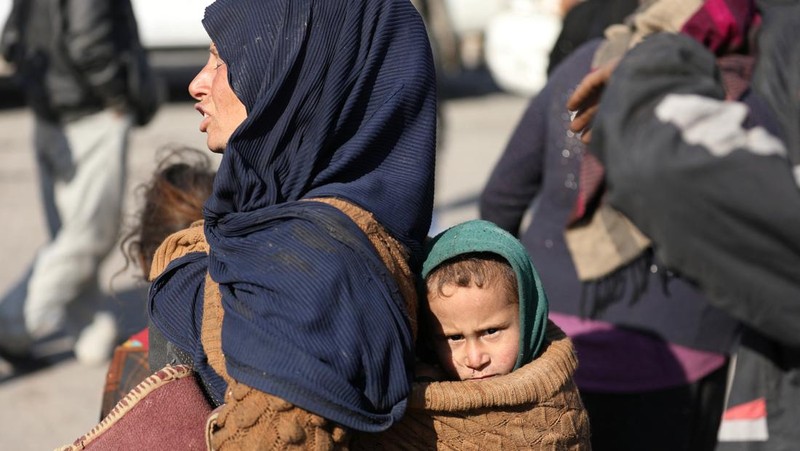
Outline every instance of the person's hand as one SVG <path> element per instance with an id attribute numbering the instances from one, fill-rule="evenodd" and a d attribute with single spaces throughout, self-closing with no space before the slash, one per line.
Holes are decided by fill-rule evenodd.
<path id="1" fill-rule="evenodd" d="M 569 130 L 580 134 L 581 141 L 586 144 L 590 143 L 591 135 L 591 124 L 598 110 L 600 98 L 608 80 L 619 62 L 621 58 L 614 58 L 588 74 L 580 82 L 573 93 L 567 101 L 566 107 L 573 115 Z"/>

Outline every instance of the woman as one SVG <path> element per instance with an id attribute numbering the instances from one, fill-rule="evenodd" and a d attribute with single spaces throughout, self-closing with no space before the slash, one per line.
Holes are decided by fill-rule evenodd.
<path id="1" fill-rule="evenodd" d="M 383 431 L 402 416 L 410 387 L 416 302 L 411 269 L 431 222 L 436 119 L 434 70 L 425 28 L 414 7 L 407 0 L 218 0 L 207 8 L 203 23 L 212 41 L 210 59 L 188 88 L 203 116 L 200 126 L 212 151 L 224 153 L 211 196 L 204 209 L 205 223 L 169 237 L 158 250 L 150 275 L 155 277 L 149 300 L 152 369 L 175 362 L 192 363 L 210 400 L 218 406 L 211 423 L 211 444 L 215 449 L 302 446 L 344 446 L 350 430 Z"/>

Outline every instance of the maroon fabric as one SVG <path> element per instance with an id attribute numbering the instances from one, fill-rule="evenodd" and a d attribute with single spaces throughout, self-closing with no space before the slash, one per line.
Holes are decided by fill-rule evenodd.
<path id="1" fill-rule="evenodd" d="M 719 57 L 716 61 L 720 69 L 721 77 L 726 94 L 727 100 L 739 100 L 749 87 L 755 63 L 755 57 L 751 55 L 741 55 L 736 54 Z"/>
<path id="2" fill-rule="evenodd" d="M 111 451 L 135 449 L 198 450 L 205 450 L 205 422 L 212 409 L 206 400 L 193 375 L 167 382 L 137 402 L 133 408 L 125 414 L 112 426 L 88 444 L 84 449 L 96 451 L 107 450 Z"/>
<path id="3" fill-rule="evenodd" d="M 604 180 L 605 171 L 601 162 L 592 154 L 587 150 L 585 150 L 581 159 L 578 183 L 578 196 L 572 212 L 567 224 L 571 225 L 579 221 L 583 218 L 591 215 L 592 211 L 589 207 L 603 191 L 602 187 Z"/>
<path id="4" fill-rule="evenodd" d="M 739 100 L 749 86 L 754 64 L 751 42 L 753 35 L 761 23 L 761 17 L 757 10 L 754 0 L 706 0 L 698 11 L 682 27 L 681 32 L 697 40 L 717 56 L 727 100 Z"/>
<path id="5" fill-rule="evenodd" d="M 758 27 L 761 21 L 754 0 L 706 0 L 701 7 L 683 26 L 681 32 L 692 37 L 718 56 L 734 53 L 747 53 L 749 49 L 751 31 Z"/>

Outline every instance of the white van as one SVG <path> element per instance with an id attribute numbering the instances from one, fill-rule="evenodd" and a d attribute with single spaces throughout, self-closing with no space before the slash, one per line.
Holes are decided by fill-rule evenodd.
<path id="1" fill-rule="evenodd" d="M 155 49 L 201 48 L 207 50 L 210 40 L 201 23 L 205 9 L 214 0 L 131 0 L 138 24 L 141 41 L 146 48 Z"/>

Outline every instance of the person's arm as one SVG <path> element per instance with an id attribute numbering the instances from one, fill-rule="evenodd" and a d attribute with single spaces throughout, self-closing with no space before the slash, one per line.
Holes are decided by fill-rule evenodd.
<path id="1" fill-rule="evenodd" d="M 64 2 L 65 6 L 64 14 L 66 25 L 64 36 L 64 46 L 76 70 L 84 80 L 105 103 L 109 107 L 122 108 L 126 102 L 125 70 L 118 46 L 115 43 L 115 39 L 122 39 L 116 34 L 125 32 L 117 22 L 114 16 L 120 5 L 115 6 L 116 2 L 129 0 L 99 1 L 80 0 Z"/>
<path id="2" fill-rule="evenodd" d="M 797 327 L 800 321 L 800 192 L 793 176 L 784 143 L 761 127 L 746 127 L 749 111 L 744 103 L 726 102 L 713 55 L 688 36 L 663 34 L 650 37 L 626 55 L 610 79 L 595 119 L 591 148 L 605 162 L 610 203 L 631 219 L 655 244 L 659 256 L 666 265 L 698 283 L 713 304 L 769 336 L 788 344 L 800 345 Z"/>
<path id="3" fill-rule="evenodd" d="M 546 120 L 551 90 L 547 85 L 530 103 L 519 122 L 495 167 L 481 195 L 479 207 L 481 218 L 493 222 L 513 235 L 518 236 L 522 219 L 531 202 L 539 191 L 541 185 L 546 143 Z"/>

